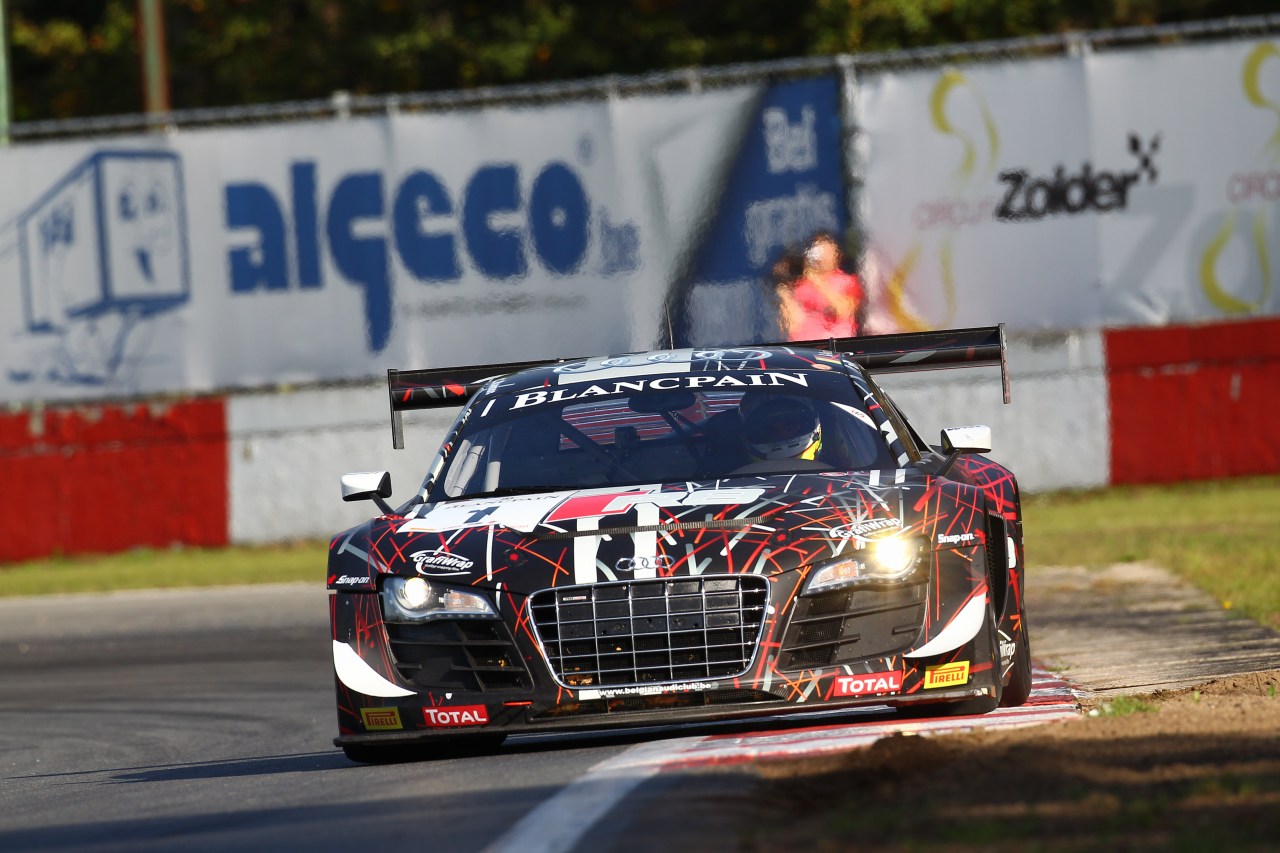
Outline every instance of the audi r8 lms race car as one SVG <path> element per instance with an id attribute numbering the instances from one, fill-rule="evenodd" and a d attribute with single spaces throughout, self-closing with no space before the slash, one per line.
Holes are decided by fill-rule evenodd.
<path id="1" fill-rule="evenodd" d="M 331 540 L 328 574 L 339 731 L 335 742 L 355 761 L 386 760 L 441 737 L 497 742 L 508 734 L 628 726 L 876 705 L 914 714 L 971 714 L 1025 702 L 1030 690 L 1030 659 L 1022 596 L 1022 521 L 1014 474 L 982 455 L 992 449 L 989 427 L 944 428 L 939 447 L 930 447 L 873 377 L 879 372 L 999 364 L 1008 401 L 1003 326 L 711 350 L 671 350 L 600 358 L 388 372 L 394 445 L 403 446 L 403 411 L 442 406 L 462 406 L 417 493 L 393 508 L 389 473 L 363 472 L 343 477 L 344 500 L 374 500 L 381 514 Z"/>

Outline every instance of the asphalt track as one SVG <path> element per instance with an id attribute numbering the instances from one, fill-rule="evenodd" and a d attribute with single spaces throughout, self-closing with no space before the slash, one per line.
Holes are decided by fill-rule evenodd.
<path id="1" fill-rule="evenodd" d="M 491 853 L 652 848 L 645 798 L 693 771 L 713 775 L 718 794 L 731 796 L 742 787 L 741 761 L 857 747 L 909 723 L 874 715 L 768 724 L 669 727 L 640 734 L 526 739 L 489 754 L 379 767 L 354 765 L 330 744 L 335 728 L 326 592 L 317 583 L 261 587 L 0 600 L 0 850 L 351 850 L 487 850 Z M 1280 668 L 1280 638 L 1154 568 L 1138 564 L 1095 573 L 1077 569 L 1041 570 L 1029 595 L 1035 649 L 1094 695 L 1193 684 L 1216 676 Z M 1001 714 L 1009 725 L 1054 718 L 1074 708 L 1072 689 L 1041 670 L 1029 706 Z"/>
<path id="2" fill-rule="evenodd" d="M 0 851 L 329 850 L 377 849 L 527 851 L 609 850 L 634 845 L 646 795 L 684 772 L 713 772 L 721 789 L 733 790 L 733 768 L 743 760 L 864 745 L 900 723 L 882 716 L 674 728 L 621 735 L 541 737 L 509 743 L 496 753 L 389 766 L 355 766 L 331 745 L 335 724 L 325 591 L 303 583 L 245 588 L 0 600 Z M 1028 723 L 1072 712 L 1072 691 L 1041 670 L 1031 704 L 1013 714 Z"/>
<path id="3" fill-rule="evenodd" d="M 392 844 L 432 850 L 479 850 L 592 764 L 626 747 L 625 743 L 534 745 L 496 755 L 377 767 L 354 765 L 330 744 L 336 728 L 324 589 L 292 585 L 250 589 L 52 597 L 0 603 L 0 851 L 53 850 L 97 851 L 310 849 L 356 851 Z"/>

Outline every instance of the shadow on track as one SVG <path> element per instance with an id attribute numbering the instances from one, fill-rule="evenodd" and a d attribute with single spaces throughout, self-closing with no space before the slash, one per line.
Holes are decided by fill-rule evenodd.
<path id="1" fill-rule="evenodd" d="M 73 779 L 77 777 L 107 777 L 95 781 L 113 783 L 161 782 L 277 775 L 287 773 L 323 771 L 352 766 L 339 751 L 318 752 L 175 764 L 117 768 L 96 768 L 92 770 L 13 776 L 8 778 L 16 780 L 36 780 Z"/>

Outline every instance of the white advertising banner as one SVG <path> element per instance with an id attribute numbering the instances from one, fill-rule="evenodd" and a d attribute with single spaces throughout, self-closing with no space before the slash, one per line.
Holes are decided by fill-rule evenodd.
<path id="1" fill-rule="evenodd" d="M 1202 321 L 1278 312 L 1276 248 L 1280 240 L 1280 50 L 1276 42 L 1241 41 L 1211 45 L 1109 52 L 1022 62 L 865 75 L 859 88 L 865 177 L 860 210 L 868 232 L 864 271 L 875 300 L 874 315 L 881 328 L 910 329 L 1006 323 L 1011 329 L 1086 328 Z"/>
<path id="2" fill-rule="evenodd" d="M 0 402 L 77 399 L 377 376 L 390 367 L 413 368 L 629 351 L 653 346 L 668 325 L 663 306 L 691 238 L 708 215 L 765 87 L 749 85 L 696 94 L 542 107 L 417 114 L 15 147 L 0 155 Z"/>
<path id="3" fill-rule="evenodd" d="M 1097 296 L 1088 273 L 1098 265 L 1092 216 L 1069 215 L 1043 199 L 1044 185 L 1073 179 L 1063 169 L 1090 159 L 1082 65 L 1073 60 L 1049 60 L 868 76 L 861 87 L 862 125 L 868 138 L 863 214 L 871 236 L 863 270 L 877 298 L 873 315 L 882 327 L 907 330 L 1005 323 L 1014 328 L 1071 327 L 1088 323 L 1096 314 Z"/>
<path id="4" fill-rule="evenodd" d="M 1143 168 L 1155 185 L 1134 193 L 1128 214 L 1100 233 L 1103 323 L 1116 326 L 1205 321 L 1280 313 L 1280 88 L 1280 41 L 1256 41 L 1096 55 L 1089 59 L 1087 70 L 1095 151 L 1108 150 L 1121 157 L 1121 133 L 1143 134 L 1148 141 Z"/>

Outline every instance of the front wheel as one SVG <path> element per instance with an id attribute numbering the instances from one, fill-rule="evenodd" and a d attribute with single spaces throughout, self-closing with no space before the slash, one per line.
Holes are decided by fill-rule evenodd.
<path id="1" fill-rule="evenodd" d="M 1013 662 L 1008 684 L 1003 689 L 1000 706 L 1005 707 L 1014 707 L 1023 705 L 1029 697 L 1032 687 L 1031 659 L 1025 614 L 1021 620 L 1019 635 L 1015 649 Z"/>

